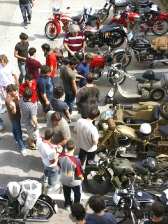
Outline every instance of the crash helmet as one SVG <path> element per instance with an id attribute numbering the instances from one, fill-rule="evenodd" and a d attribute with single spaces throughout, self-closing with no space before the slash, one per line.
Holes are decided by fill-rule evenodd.
<path id="1" fill-rule="evenodd" d="M 143 160 L 143 166 L 147 168 L 151 171 L 153 171 L 157 166 L 157 162 L 155 158 L 149 157 Z"/>
<path id="2" fill-rule="evenodd" d="M 7 186 L 7 195 L 9 199 L 13 201 L 17 200 L 18 197 L 20 193 L 21 187 L 19 183 L 17 182 L 9 182 Z"/>
<path id="3" fill-rule="evenodd" d="M 133 122 L 133 120 L 132 119 L 128 117 L 129 118 L 125 118 L 124 121 L 125 124 L 132 124 Z"/>
<path id="4" fill-rule="evenodd" d="M 84 53 L 82 51 L 78 51 L 77 52 L 76 51 L 74 55 L 80 62 L 83 61 L 84 57 Z"/>
<path id="5" fill-rule="evenodd" d="M 59 5 L 56 5 L 56 4 L 52 6 L 52 12 L 54 13 L 58 13 L 58 12 L 60 9 Z"/>
<path id="6" fill-rule="evenodd" d="M 84 14 L 89 15 L 93 15 L 94 13 L 94 11 L 90 5 L 86 5 L 85 7 L 84 5 L 83 12 Z"/>
<path id="7" fill-rule="evenodd" d="M 142 125 L 141 123 L 140 130 L 141 134 L 145 135 L 149 135 L 151 132 L 151 125 L 147 123 L 143 123 Z"/>
<path id="8" fill-rule="evenodd" d="M 70 58 L 68 57 L 64 57 L 62 60 L 62 61 L 64 65 L 68 65 L 70 60 Z"/>

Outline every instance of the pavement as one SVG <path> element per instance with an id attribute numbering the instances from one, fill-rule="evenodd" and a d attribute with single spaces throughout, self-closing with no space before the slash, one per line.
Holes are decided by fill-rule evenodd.
<path id="1" fill-rule="evenodd" d="M 91 2 L 88 0 L 65 0 L 36 0 L 33 10 L 32 24 L 29 25 L 27 31 L 24 27 L 20 10 L 18 4 L 18 0 L 12 0 L 8 1 L 4 0 L 0 0 L 1 11 L 0 16 L 0 54 L 4 54 L 8 56 L 9 62 L 15 66 L 17 75 L 19 75 L 19 71 L 17 65 L 17 59 L 13 57 L 15 44 L 19 41 L 19 36 L 22 31 L 28 34 L 30 47 L 35 47 L 37 51 L 36 59 L 45 65 L 45 59 L 40 46 L 44 43 L 49 43 L 52 48 L 59 47 L 63 47 L 63 42 L 64 32 L 58 38 L 53 41 L 48 40 L 44 33 L 44 28 L 48 18 L 52 15 L 51 9 L 53 4 L 58 4 L 63 11 L 66 11 L 66 7 L 70 6 L 69 13 L 74 16 L 81 13 L 84 5 L 89 4 L 96 10 L 102 8 L 105 2 L 104 0 L 92 0 Z M 24 158 L 20 153 L 19 147 L 15 142 L 11 132 L 11 124 L 6 113 L 0 115 L 4 121 L 4 130 L 0 132 L 0 187 L 6 188 L 6 186 L 9 181 L 21 181 L 27 179 L 34 179 L 42 182 L 43 172 L 43 165 L 38 151 L 27 150 L 28 157 Z M 49 223 L 70 223 L 68 224 L 76 223 L 69 212 L 64 210 L 63 201 L 62 188 L 56 192 L 53 192 L 49 195 L 57 201 L 59 209 L 57 214 L 50 219 Z M 100 105 L 100 110 L 103 111 L 108 108 L 109 105 L 104 106 L 104 97 L 111 85 L 107 80 L 105 75 L 95 84 L 98 85 L 103 97 L 103 101 Z M 149 65 L 136 63 L 133 62 L 128 68 L 129 71 L 135 71 L 139 72 L 139 69 L 146 70 Z M 41 110 L 39 107 L 38 115 L 39 123 L 41 127 L 40 133 L 42 136 L 46 128 L 45 124 L 41 122 L 42 118 Z M 70 124 L 71 131 L 75 123 L 80 117 L 77 112 L 75 107 L 76 115 L 72 115 L 72 124 Z M 84 193 L 82 195 L 82 199 L 84 199 L 84 205 L 86 205 L 86 201 L 91 195 L 87 193 L 87 189 L 83 188 Z M 162 70 L 160 71 L 167 70 L 167 67 L 159 64 L 155 68 Z M 61 81 L 57 75 L 56 80 L 57 84 L 61 84 Z M 132 86 L 132 81 L 127 81 L 125 85 Z M 28 135 L 23 127 L 23 134 L 25 138 Z M 129 103 L 129 100 L 121 99 L 122 102 Z M 112 14 L 111 14 L 106 22 L 107 24 Z M 93 49 L 88 49 L 89 52 L 93 52 Z M 2 101 L 2 106 L 4 109 L 4 102 Z M 154 2 L 160 3 L 160 1 L 155 0 Z M 91 212 L 88 208 L 87 206 L 87 212 Z M 75 139 L 75 137 L 72 133 L 72 138 Z M 137 102 L 134 99 L 132 103 Z M 106 47 L 101 49 L 106 50 Z M 79 153 L 76 150 L 76 155 Z M 28 144 L 27 140 L 25 144 Z M 109 196 L 112 196 L 111 192 Z"/>

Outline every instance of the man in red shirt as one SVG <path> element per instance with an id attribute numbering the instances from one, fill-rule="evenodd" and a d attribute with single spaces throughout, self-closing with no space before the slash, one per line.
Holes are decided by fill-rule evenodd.
<path id="1" fill-rule="evenodd" d="M 23 92 L 26 87 L 28 87 L 32 90 L 33 94 L 31 98 L 31 101 L 34 103 L 38 101 L 38 102 L 38 104 L 40 104 L 40 100 L 39 102 L 38 100 L 37 89 L 37 85 L 35 79 L 34 81 L 34 76 L 31 74 L 27 74 L 25 77 L 25 84 L 24 82 L 21 86 L 20 84 L 19 93 L 19 97 L 22 98 L 23 98 Z"/>
<path id="2" fill-rule="evenodd" d="M 46 65 L 48 65 L 51 69 L 51 73 L 50 77 L 52 81 L 53 85 L 54 85 L 53 79 L 56 73 L 57 67 L 57 61 L 54 53 L 52 49 L 51 51 L 50 45 L 46 43 L 44 43 L 41 47 L 44 53 L 44 55 L 46 58 Z"/>
<path id="3" fill-rule="evenodd" d="M 82 31 L 80 31 L 80 29 L 78 25 L 74 24 L 73 23 L 70 27 L 69 25 L 69 32 L 65 35 L 64 42 L 64 47 L 67 51 L 68 53 L 68 57 L 72 57 L 76 51 L 78 51 L 82 50 L 83 52 L 83 54 L 86 46 L 86 40 L 84 35 Z"/>
<path id="4" fill-rule="evenodd" d="M 42 66 L 40 62 L 35 59 L 36 53 L 36 49 L 32 47 L 31 49 L 30 47 L 28 52 L 30 56 L 29 58 L 26 58 L 26 65 L 28 72 L 28 74 L 32 74 L 33 75 L 35 80 L 37 81 L 39 74 L 39 70 Z"/>

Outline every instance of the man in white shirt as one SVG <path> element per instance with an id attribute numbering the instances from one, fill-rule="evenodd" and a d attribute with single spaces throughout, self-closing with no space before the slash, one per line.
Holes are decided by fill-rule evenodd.
<path id="1" fill-rule="evenodd" d="M 54 132 L 52 128 L 48 128 L 45 132 L 45 136 L 37 139 L 36 146 L 37 146 L 43 162 L 44 166 L 44 182 L 48 182 L 48 187 L 47 185 L 48 191 L 55 191 L 59 189 L 60 188 L 60 184 L 56 184 L 58 173 L 58 168 L 57 164 L 58 158 L 60 154 L 62 151 L 62 147 L 59 145 L 54 146 L 51 142 L 50 142 L 53 136 Z"/>
<path id="2" fill-rule="evenodd" d="M 90 109 L 87 119 L 80 118 L 75 125 L 73 132 L 73 133 L 77 135 L 77 139 L 76 137 L 77 142 L 77 146 L 80 150 L 78 158 L 81 160 L 82 165 L 84 164 L 85 160 L 86 159 L 86 166 L 87 164 L 88 166 L 88 161 L 93 161 L 95 157 L 95 154 L 97 147 L 98 140 L 99 136 L 97 128 L 94 126 L 92 122 L 100 115 L 100 113 L 99 109 L 93 107 L 93 108 Z"/>

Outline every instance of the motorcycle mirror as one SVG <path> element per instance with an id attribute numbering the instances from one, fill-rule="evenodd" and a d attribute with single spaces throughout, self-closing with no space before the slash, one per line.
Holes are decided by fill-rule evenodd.
<path id="1" fill-rule="evenodd" d="M 70 7 L 67 7 L 67 9 L 70 9 Z"/>

